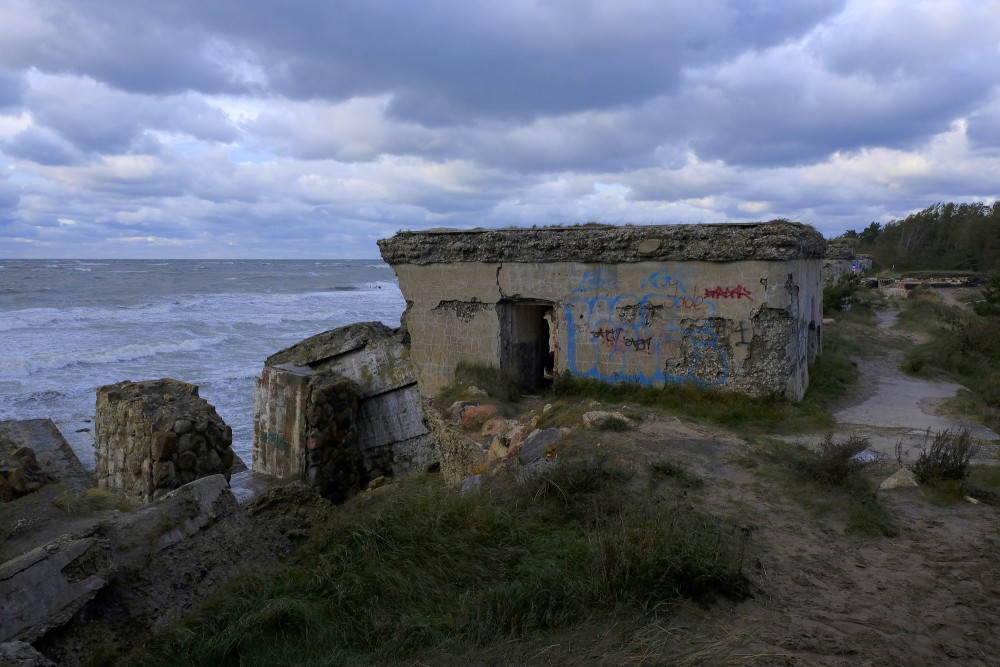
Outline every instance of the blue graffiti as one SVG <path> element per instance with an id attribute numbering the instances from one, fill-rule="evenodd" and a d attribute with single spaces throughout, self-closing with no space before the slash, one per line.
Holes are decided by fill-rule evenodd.
<path id="1" fill-rule="evenodd" d="M 689 271 L 675 272 L 664 270 L 651 273 L 641 284 L 644 294 L 594 294 L 609 287 L 609 276 L 605 268 L 596 272 L 584 274 L 572 297 L 565 303 L 564 314 L 567 325 L 568 369 L 572 374 L 614 383 L 636 383 L 646 385 L 689 382 L 704 386 L 716 386 L 725 382 L 729 374 L 729 358 L 712 323 L 715 315 L 715 304 L 689 290 L 687 279 L 693 274 Z"/>
<path id="2" fill-rule="evenodd" d="M 613 290 L 617 282 L 617 275 L 615 270 L 607 268 L 601 268 L 591 272 L 584 272 L 582 276 L 580 286 L 574 289 L 574 293 L 585 292 L 589 292 L 601 290 Z"/>

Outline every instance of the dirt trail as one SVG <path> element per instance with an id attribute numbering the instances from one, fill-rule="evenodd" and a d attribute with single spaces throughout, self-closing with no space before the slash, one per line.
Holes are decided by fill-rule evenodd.
<path id="1" fill-rule="evenodd" d="M 929 431 L 933 434 L 949 429 L 968 429 L 973 437 L 983 440 L 995 440 L 1000 436 L 984 426 L 937 414 L 937 410 L 944 400 L 955 396 L 962 386 L 953 382 L 925 380 L 906 376 L 900 369 L 903 354 L 896 349 L 887 353 L 863 359 L 859 365 L 861 376 L 859 383 L 862 400 L 835 413 L 836 421 L 850 431 L 869 438 L 875 451 L 894 457 L 897 442 L 901 443 L 904 456 L 907 460 L 915 459 L 925 442 Z M 908 338 L 912 340 L 912 335 L 892 329 L 898 315 L 898 309 L 880 311 L 877 318 L 879 334 L 891 338 Z M 984 454 L 989 458 L 992 450 L 984 450 Z"/>
<path id="2" fill-rule="evenodd" d="M 773 484 L 733 464 L 733 457 L 722 457 L 699 471 L 717 478 L 720 494 L 712 501 L 714 505 L 736 507 L 762 547 L 757 575 L 760 594 L 726 612 L 713 612 L 711 622 L 748 639 L 748 652 L 761 656 L 752 665 L 899 666 L 939 665 L 1000 666 L 1000 508 L 959 502 L 944 506 L 934 504 L 924 489 L 880 493 L 879 497 L 896 519 L 899 534 L 890 538 L 867 538 L 847 534 L 844 523 L 833 517 L 817 517 Z M 860 369 L 867 391 L 862 391 L 856 403 L 837 412 L 838 436 L 854 433 L 871 438 L 874 448 L 894 458 L 896 441 L 901 441 L 907 458 L 916 456 L 927 430 L 968 427 L 978 438 L 997 439 L 990 430 L 935 414 L 935 407 L 959 388 L 959 384 L 909 379 L 899 369 L 901 352 L 861 360 Z M 880 317 L 878 335 L 907 336 L 890 328 L 895 320 L 891 311 Z"/>

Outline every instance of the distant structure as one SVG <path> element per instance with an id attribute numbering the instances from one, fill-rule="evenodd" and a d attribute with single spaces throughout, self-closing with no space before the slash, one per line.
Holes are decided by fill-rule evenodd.
<path id="1" fill-rule="evenodd" d="M 823 285 L 835 284 L 844 274 L 859 274 L 872 269 L 872 256 L 865 254 L 857 254 L 854 246 L 845 242 L 832 242 L 828 244 L 823 264 Z"/>
<path id="2" fill-rule="evenodd" d="M 809 366 L 821 349 L 822 275 L 826 242 L 812 226 L 782 221 L 741 224 L 636 226 L 589 225 L 560 227 L 457 230 L 445 229 L 401 233 L 378 242 L 383 257 L 394 269 L 408 306 L 402 320 L 410 336 L 410 356 L 422 395 L 433 396 L 452 381 L 459 361 L 478 362 L 514 371 L 526 389 L 538 388 L 562 371 L 608 382 L 661 386 L 674 383 L 690 383 L 758 396 L 780 394 L 799 401 L 808 386 Z"/>

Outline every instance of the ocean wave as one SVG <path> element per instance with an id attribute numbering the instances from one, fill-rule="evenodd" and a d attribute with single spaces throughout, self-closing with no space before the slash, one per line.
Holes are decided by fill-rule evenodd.
<path id="1" fill-rule="evenodd" d="M 41 372 L 66 368 L 79 365 L 116 363 L 161 355 L 200 351 L 223 343 L 228 339 L 224 337 L 189 339 L 184 341 L 146 344 L 131 344 L 109 349 L 73 352 L 52 355 L 24 356 L 17 356 L 6 359 L 0 359 L 0 376 L 15 377 L 23 377 Z"/>

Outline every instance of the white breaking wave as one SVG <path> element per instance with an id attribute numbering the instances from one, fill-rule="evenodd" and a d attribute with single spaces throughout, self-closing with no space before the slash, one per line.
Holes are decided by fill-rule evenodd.
<path id="1" fill-rule="evenodd" d="M 17 356 L 0 360 L 0 376 L 15 377 L 26 377 L 41 371 L 55 370 L 83 364 L 101 364 L 128 361 L 160 355 L 199 351 L 227 342 L 225 337 L 218 338 L 191 339 L 183 341 L 147 344 L 131 344 L 118 347 L 89 351 L 81 351 L 77 350 L 67 353 L 51 355 L 27 356 Z"/>

